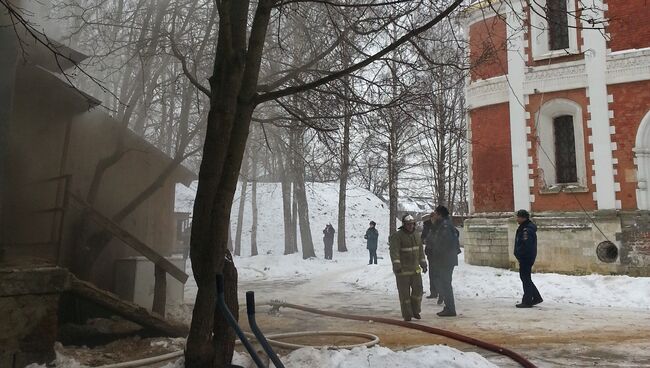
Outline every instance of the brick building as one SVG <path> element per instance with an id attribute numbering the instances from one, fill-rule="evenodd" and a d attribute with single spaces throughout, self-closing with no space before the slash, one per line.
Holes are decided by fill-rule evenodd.
<path id="1" fill-rule="evenodd" d="M 577 0 L 499 1 L 474 1 L 466 13 L 465 23 L 473 67 L 466 87 L 470 141 L 471 220 L 466 223 L 466 260 L 470 263 L 509 267 L 513 265 L 512 246 L 516 225 L 511 213 L 520 207 L 531 211 L 539 227 L 539 254 L 536 266 L 543 270 L 574 273 L 623 273 L 650 276 L 650 192 L 648 188 L 650 173 L 650 22 L 650 4 L 643 0 L 598 0 L 586 2 Z"/>

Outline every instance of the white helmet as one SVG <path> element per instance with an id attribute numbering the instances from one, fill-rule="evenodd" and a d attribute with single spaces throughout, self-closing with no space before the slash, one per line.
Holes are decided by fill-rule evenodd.
<path id="1" fill-rule="evenodd" d="M 416 222 L 415 218 L 411 215 L 409 214 L 405 214 L 407 215 L 403 216 L 402 221 L 403 224 L 414 223 Z"/>

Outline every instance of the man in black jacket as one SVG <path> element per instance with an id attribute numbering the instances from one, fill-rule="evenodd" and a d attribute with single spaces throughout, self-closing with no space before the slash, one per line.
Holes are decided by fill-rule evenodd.
<path id="1" fill-rule="evenodd" d="M 456 316 L 455 302 L 453 293 L 452 282 L 452 276 L 454 267 L 458 265 L 458 256 L 460 249 L 457 230 L 449 217 L 449 212 L 447 208 L 443 206 L 437 206 L 433 215 L 433 231 L 429 231 L 426 238 L 426 246 L 431 248 L 431 269 L 438 274 L 434 278 L 437 282 L 436 288 L 445 305 L 443 310 L 436 314 L 441 317 L 449 317 Z"/>
<path id="2" fill-rule="evenodd" d="M 429 264 L 429 278 L 430 294 L 425 298 L 430 299 L 438 298 L 437 304 L 439 305 L 443 303 L 442 296 L 437 292 L 436 286 L 438 282 L 436 279 L 437 273 L 434 269 L 434 261 L 432 258 L 432 248 L 430 244 L 426 244 L 426 239 L 429 233 L 436 230 L 434 223 L 435 212 L 432 212 L 429 216 L 423 223 L 423 229 L 421 235 L 422 242 L 426 245 L 424 250 Z"/>
<path id="3" fill-rule="evenodd" d="M 537 254 L 537 248 L 536 225 L 530 221 L 530 214 L 525 210 L 522 209 L 516 212 L 516 219 L 519 226 L 516 233 L 515 240 L 514 254 L 519 263 L 519 268 L 520 278 L 522 282 L 524 294 L 521 303 L 515 305 L 518 308 L 530 308 L 534 305 L 541 303 L 543 300 L 531 277 L 532 270 Z"/>
<path id="4" fill-rule="evenodd" d="M 332 259 L 333 251 L 333 246 L 335 230 L 331 224 L 328 224 L 323 231 L 324 237 L 323 236 L 324 246 L 324 251 L 325 259 L 330 260 Z"/>

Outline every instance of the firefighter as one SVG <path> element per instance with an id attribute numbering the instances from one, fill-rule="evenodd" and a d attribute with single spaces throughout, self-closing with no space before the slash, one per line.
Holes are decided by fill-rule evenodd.
<path id="1" fill-rule="evenodd" d="M 390 240 L 390 255 L 394 274 L 395 274 L 402 316 L 405 321 L 410 321 L 412 318 L 421 319 L 420 315 L 423 290 L 421 272 L 427 273 L 427 264 L 425 260 L 421 239 L 415 231 L 415 218 L 407 213 L 402 219 L 402 225 L 397 232 L 391 235 Z"/>

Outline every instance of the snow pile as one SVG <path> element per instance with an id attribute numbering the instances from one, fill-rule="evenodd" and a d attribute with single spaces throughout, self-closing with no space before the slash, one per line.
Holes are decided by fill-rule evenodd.
<path id="1" fill-rule="evenodd" d="M 393 351 L 387 348 L 378 346 L 370 348 L 357 348 L 350 350 L 335 350 L 308 348 L 297 349 L 281 359 L 284 365 L 288 368 L 324 367 L 333 368 L 360 368 L 364 367 L 381 368 L 409 368 L 413 367 L 428 368 L 440 367 L 453 368 L 490 368 L 497 367 L 478 354 L 471 352 L 466 353 L 450 347 L 439 345 L 434 346 L 425 346 L 403 351 Z M 253 363 L 248 355 L 235 352 L 233 363 L 245 367 L 254 367 Z M 174 363 L 169 363 L 161 368 L 184 368 L 184 360 L 180 359 Z"/>

